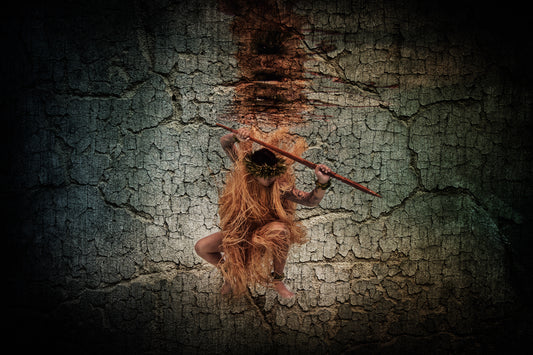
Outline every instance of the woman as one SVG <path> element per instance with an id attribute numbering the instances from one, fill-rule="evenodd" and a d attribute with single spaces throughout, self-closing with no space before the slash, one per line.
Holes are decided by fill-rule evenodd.
<path id="1" fill-rule="evenodd" d="M 250 131 L 244 127 L 221 138 L 221 145 L 230 158 L 235 163 L 233 171 L 229 174 L 225 188 L 219 200 L 219 211 L 221 230 L 198 241 L 195 246 L 196 253 L 208 262 L 220 268 L 224 278 L 224 284 L 221 291 L 224 295 L 231 291 L 235 296 L 246 292 L 248 285 L 259 283 L 264 285 L 271 284 L 281 297 L 287 298 L 295 296 L 283 283 L 285 265 L 290 244 L 305 242 L 305 232 L 299 223 L 294 220 L 295 203 L 310 206 L 318 205 L 330 184 L 329 168 L 319 164 L 315 170 L 316 178 L 316 187 L 310 192 L 303 192 L 294 187 L 295 178 L 290 166 L 293 162 L 284 160 L 265 148 L 252 152 L 252 143 L 249 139 Z M 286 143 L 288 135 L 282 130 L 267 137 L 269 143 L 280 146 Z M 305 149 L 305 143 L 301 138 L 291 141 L 292 154 L 300 155 Z M 239 141 L 239 149 L 234 145 Z"/>

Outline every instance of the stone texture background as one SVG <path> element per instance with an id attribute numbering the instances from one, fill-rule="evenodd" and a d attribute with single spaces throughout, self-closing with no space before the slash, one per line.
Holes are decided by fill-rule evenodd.
<path id="1" fill-rule="evenodd" d="M 34 345 L 60 352 L 177 353 L 353 353 L 395 352 L 478 353 L 511 348 L 530 335 L 531 210 L 528 206 L 532 193 L 530 41 L 524 37 L 531 21 L 520 8 L 490 9 L 481 15 L 479 8 L 464 2 L 433 5 L 411 1 L 295 1 L 291 11 L 305 19 L 300 41 L 307 54 L 307 97 L 314 106 L 305 123 L 292 128 L 309 141 L 308 159 L 328 164 L 336 171 L 379 192 L 384 198 L 377 199 L 337 182 L 318 208 L 299 208 L 299 216 L 308 228 L 309 243 L 292 249 L 286 270 L 289 285 L 298 295 L 293 301 L 280 300 L 271 289 L 253 289 L 244 300 L 227 300 L 217 293 L 222 281 L 217 271 L 194 255 L 194 242 L 217 229 L 217 196 L 229 164 L 217 141 L 224 132 L 214 126 L 220 114 L 229 110 L 239 69 L 234 55 L 238 48 L 230 26 L 234 16 L 219 11 L 216 1 L 73 1 L 20 6 L 2 16 L 2 86 L 3 138 L 2 195 L 7 239 L 4 293 L 7 298 L 9 340 L 21 349 Z M 312 172 L 298 169 L 298 188 L 309 189 L 313 184 Z"/>

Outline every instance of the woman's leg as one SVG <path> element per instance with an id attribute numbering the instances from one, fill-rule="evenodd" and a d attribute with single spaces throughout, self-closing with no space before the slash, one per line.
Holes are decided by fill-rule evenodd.
<path id="1" fill-rule="evenodd" d="M 222 232 L 217 232 L 210 235 L 199 240 L 195 245 L 195 250 L 198 255 L 211 264 L 217 267 L 222 258 Z M 220 291 L 223 294 L 228 294 L 231 290 L 231 286 L 225 281 Z"/>
<path id="2" fill-rule="evenodd" d="M 222 232 L 217 232 L 210 235 L 199 240 L 195 245 L 195 250 L 198 255 L 211 264 L 217 266 L 222 258 Z"/>
<path id="3" fill-rule="evenodd" d="M 286 286 L 283 282 L 284 274 L 284 268 L 286 260 L 288 253 L 288 246 L 283 254 L 278 257 L 274 259 L 274 279 L 273 283 L 276 290 L 280 295 L 285 298 L 291 298 L 295 294 L 288 290 Z"/>
<path id="4" fill-rule="evenodd" d="M 282 297 L 287 298 L 293 297 L 295 294 L 288 290 L 286 286 L 283 282 L 284 274 L 284 270 L 289 249 L 289 245 L 287 243 L 279 255 L 275 256 L 273 262 L 274 276 L 273 285 L 276 290 Z M 287 235 L 288 231 L 286 226 L 282 223 L 278 222 L 273 222 L 273 229 L 279 230 L 280 236 L 285 239 Z"/>

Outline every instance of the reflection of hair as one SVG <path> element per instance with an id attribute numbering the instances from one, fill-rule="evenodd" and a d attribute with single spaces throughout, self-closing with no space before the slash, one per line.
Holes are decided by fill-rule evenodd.
<path id="1" fill-rule="evenodd" d="M 265 187 L 257 183 L 254 177 L 247 169 L 245 165 L 246 158 L 252 150 L 252 141 L 239 142 L 238 158 L 227 178 L 226 185 L 219 199 L 219 208 L 220 222 L 223 235 L 222 245 L 224 253 L 224 260 L 220 267 L 226 281 L 230 283 L 234 296 L 246 292 L 247 285 L 258 283 L 265 284 L 269 282 L 273 258 L 280 255 L 290 244 L 303 242 L 306 234 L 300 224 L 294 221 L 295 203 L 281 198 L 282 194 L 293 187 L 295 179 L 292 169 L 293 160 L 286 160 L 286 169 L 270 187 Z M 261 137 L 261 132 L 254 132 L 254 136 L 273 145 L 289 151 L 296 155 L 301 155 L 306 148 L 304 138 L 294 138 L 284 130 L 279 130 L 266 137 Z M 263 158 L 273 162 L 271 153 L 276 160 L 280 159 L 272 151 L 265 150 L 257 158 L 259 163 Z"/>

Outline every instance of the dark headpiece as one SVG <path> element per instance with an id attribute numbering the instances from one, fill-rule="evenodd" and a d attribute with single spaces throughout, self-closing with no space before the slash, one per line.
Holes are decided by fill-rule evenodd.
<path id="1" fill-rule="evenodd" d="M 258 177 L 267 178 L 281 175 L 285 172 L 287 168 L 286 164 L 284 160 L 275 156 L 276 155 L 266 148 L 262 148 L 262 149 L 250 154 L 245 157 L 244 163 L 248 172 L 252 175 Z"/>

